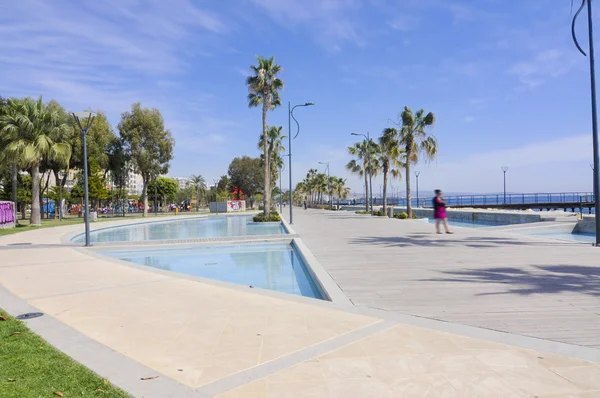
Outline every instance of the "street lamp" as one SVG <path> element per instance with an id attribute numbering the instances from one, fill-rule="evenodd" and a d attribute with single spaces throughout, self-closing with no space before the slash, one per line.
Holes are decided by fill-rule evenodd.
<path id="1" fill-rule="evenodd" d="M 417 206 L 415 207 L 419 208 L 419 179 L 420 171 L 415 171 L 416 181 L 416 188 Z"/>
<path id="2" fill-rule="evenodd" d="M 87 143 L 87 134 L 92 124 L 96 114 L 92 112 L 78 112 L 72 114 L 83 136 L 83 151 L 84 173 L 84 201 L 85 209 L 84 213 L 85 231 L 85 246 L 91 246 L 90 241 L 89 209 L 88 179 Z M 87 119 L 87 124 L 84 129 L 81 123 L 81 119 Z"/>
<path id="3" fill-rule="evenodd" d="M 329 162 L 318 162 L 319 164 L 326 165 L 328 181 L 327 179 L 327 187 L 328 191 L 329 203 L 330 204 L 329 209 L 332 210 L 332 201 L 331 197 L 330 180 L 330 169 Z"/>
<path id="4" fill-rule="evenodd" d="M 504 189 L 504 204 L 506 204 L 506 173 L 509 168 L 506 166 L 502 166 L 501 169 L 503 171 L 504 179 L 504 185 L 503 183 Z"/>
<path id="5" fill-rule="evenodd" d="M 370 135 L 367 131 L 366 135 L 361 133 L 351 133 L 351 135 L 358 136 L 362 136 L 366 138 L 367 142 L 367 157 L 369 172 L 369 197 L 371 209 L 371 216 L 375 215 L 374 214 L 373 202 L 372 181 L 371 155 L 370 150 Z"/>
<path id="6" fill-rule="evenodd" d="M 312 102 L 308 102 L 291 107 L 291 104 L 288 100 L 288 150 L 289 172 L 289 183 L 290 215 L 290 224 L 293 224 L 293 202 L 292 179 L 292 148 L 291 125 L 291 119 L 294 119 L 297 125 L 297 131 L 293 139 L 294 139 L 298 136 L 300 129 L 297 119 L 293 116 L 293 112 L 296 107 L 302 107 L 311 106 L 315 104 Z"/>
<path id="7" fill-rule="evenodd" d="M 597 112 L 596 99 L 595 64 L 594 53 L 593 36 L 592 9 L 591 0 L 583 0 L 580 7 L 573 17 L 571 31 L 573 40 L 578 50 L 586 57 L 586 54 L 577 41 L 575 33 L 575 24 L 578 16 L 587 2 L 588 24 L 588 37 L 590 72 L 591 96 L 592 118 L 593 150 L 594 197 L 595 215 L 595 229 L 596 235 L 595 242 L 595 246 L 600 246 L 600 220 L 599 216 L 600 206 L 600 159 L 598 137 Z"/>
<path id="8" fill-rule="evenodd" d="M 216 215 L 220 214 L 218 212 L 218 184 L 216 180 L 216 179 L 213 178 L 213 180 L 215 188 L 215 203 Z"/>
<path id="9" fill-rule="evenodd" d="M 60 181 L 58 181 L 59 187 L 59 221 L 61 221 L 62 223 L 63 215 L 62 196 L 62 180 L 64 179 L 65 173 L 61 171 L 58 175 L 59 175 Z M 56 205 L 55 207 L 55 212 L 56 210 Z"/>
<path id="10" fill-rule="evenodd" d="M 155 175 L 154 182 L 154 204 L 155 218 L 158 214 L 157 201 L 157 184 L 158 184 L 156 176 Z"/>

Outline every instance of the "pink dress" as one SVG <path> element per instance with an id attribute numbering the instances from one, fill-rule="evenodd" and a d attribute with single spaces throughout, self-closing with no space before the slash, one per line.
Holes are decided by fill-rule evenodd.
<path id="1" fill-rule="evenodd" d="M 445 208 L 445 203 L 442 202 L 440 198 L 436 197 L 434 200 L 435 209 L 434 210 L 434 218 L 437 219 L 443 219 L 447 218 Z"/>

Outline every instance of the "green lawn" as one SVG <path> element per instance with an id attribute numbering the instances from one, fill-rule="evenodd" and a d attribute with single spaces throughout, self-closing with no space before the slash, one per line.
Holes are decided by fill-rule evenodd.
<path id="1" fill-rule="evenodd" d="M 114 387 L 110 383 L 56 349 L 51 346 L 40 337 L 29 330 L 23 322 L 9 316 L 0 309 L 0 397 L 5 398 L 70 397 L 131 397 L 126 393 Z"/>

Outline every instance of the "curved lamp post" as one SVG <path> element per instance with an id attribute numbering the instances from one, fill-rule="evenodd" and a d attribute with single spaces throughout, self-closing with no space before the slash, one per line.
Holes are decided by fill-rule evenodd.
<path id="1" fill-rule="evenodd" d="M 300 131 L 300 127 L 297 119 L 293 116 L 293 112 L 296 107 L 302 107 L 311 106 L 315 104 L 312 102 L 307 102 L 303 104 L 296 105 L 292 108 L 290 102 L 288 102 L 288 149 L 289 179 L 289 188 L 290 210 L 290 224 L 293 224 L 293 202 L 292 179 L 292 148 L 291 125 L 291 119 L 294 119 L 297 125 L 297 131 L 293 139 L 297 137 Z"/>
<path id="2" fill-rule="evenodd" d="M 281 164 L 279 176 L 279 185 L 280 191 L 279 196 L 280 210 L 280 214 L 282 214 L 283 199 L 282 182 L 282 173 L 285 168 L 285 164 L 282 162 Z"/>
<path id="3" fill-rule="evenodd" d="M 420 171 L 415 171 L 416 181 L 416 190 L 417 206 L 415 207 L 419 208 L 419 179 Z"/>
<path id="4" fill-rule="evenodd" d="M 361 133 L 351 133 L 351 135 L 356 136 L 362 136 L 366 138 L 367 142 L 367 157 L 369 172 L 369 198 L 371 210 L 371 216 L 375 215 L 374 214 L 373 202 L 372 181 L 371 155 L 370 150 L 370 135 L 367 131 L 366 135 Z"/>
<path id="5" fill-rule="evenodd" d="M 84 211 L 85 233 L 85 246 L 91 246 L 90 241 L 89 208 L 88 179 L 87 143 L 87 134 L 91 126 L 96 115 L 92 112 L 78 112 L 72 114 L 83 136 L 83 151 L 84 173 L 84 203 L 85 207 Z M 85 127 L 82 126 L 81 121 L 83 119 L 87 119 L 87 123 Z"/>
<path id="6" fill-rule="evenodd" d="M 319 164 L 326 165 L 327 175 L 328 180 L 327 181 L 328 196 L 329 202 L 329 209 L 332 210 L 332 201 L 331 197 L 330 180 L 330 169 L 329 162 L 318 162 Z"/>
<path id="7" fill-rule="evenodd" d="M 504 176 L 503 180 L 504 184 L 503 183 L 504 191 L 504 198 L 503 200 L 505 205 L 506 203 L 506 173 L 509 168 L 510 167 L 504 166 L 500 168 L 503 172 Z"/>

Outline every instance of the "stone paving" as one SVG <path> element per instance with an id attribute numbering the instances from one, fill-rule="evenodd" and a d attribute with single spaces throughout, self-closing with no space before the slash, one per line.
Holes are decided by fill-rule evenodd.
<path id="1" fill-rule="evenodd" d="M 82 248 L 64 246 L 64 237 L 83 228 L 79 225 L 27 232 L 0 238 L 0 306 L 14 314 L 30 309 L 41 310 L 46 316 L 27 321 L 30 327 L 60 349 L 135 396 L 144 397 L 217 397 L 221 398 L 326 397 L 600 397 L 600 354 L 591 347 L 583 355 L 591 361 L 556 354 L 553 346 L 543 349 L 527 349 L 529 340 L 520 337 L 517 345 L 503 344 L 479 337 L 461 326 L 427 320 L 428 327 L 415 326 L 423 318 L 405 317 L 400 320 L 395 311 L 382 311 L 367 307 L 350 288 L 348 294 L 359 306 L 342 305 L 183 275 L 102 257 Z M 378 230 L 387 230 L 401 221 L 391 220 L 385 225 L 367 218 L 307 212 L 300 215 L 294 227 L 324 267 L 329 268 L 329 261 L 313 241 L 319 237 L 334 251 L 342 253 L 332 235 L 346 236 L 348 228 L 355 228 L 355 243 L 347 242 L 345 249 L 363 264 L 373 263 L 373 270 L 381 269 L 379 256 L 389 259 L 397 255 L 395 248 L 362 241 Z M 364 287 L 359 291 L 367 298 L 369 291 L 380 292 L 368 270 L 363 270 Z M 389 268 L 390 281 L 402 292 L 404 282 Z M 457 246 L 470 240 L 460 234 L 448 238 Z M 33 243 L 32 248 L 10 247 L 11 243 Z M 343 290 L 347 289 L 334 270 L 330 271 Z M 332 224 L 337 225 L 336 234 L 323 234 Z M 410 257 L 403 260 L 404 266 L 417 268 Z M 354 251 L 365 246 L 372 252 L 358 254 Z M 160 376 L 154 380 L 139 381 L 147 376 Z M 431 249 L 419 246 L 424 256 Z M 439 266 L 434 255 L 431 266 Z"/>

